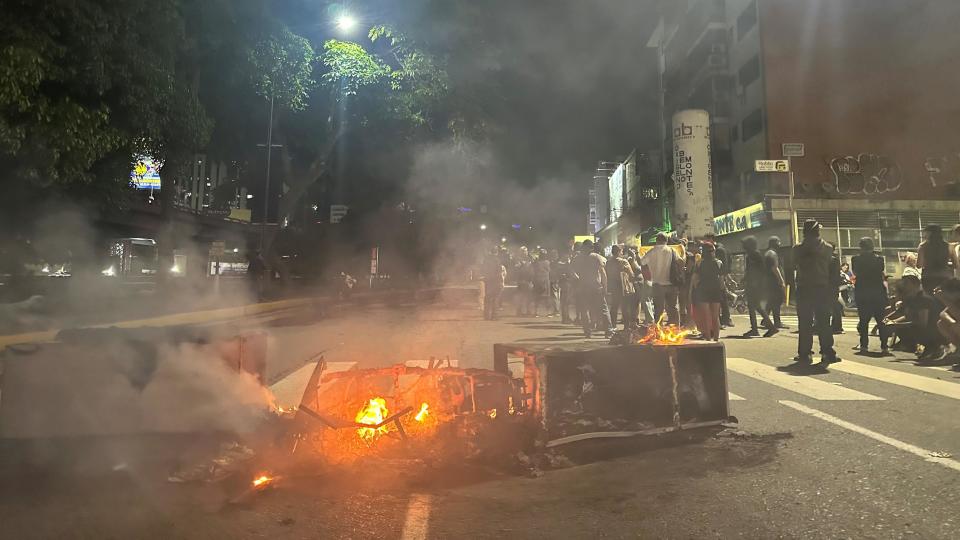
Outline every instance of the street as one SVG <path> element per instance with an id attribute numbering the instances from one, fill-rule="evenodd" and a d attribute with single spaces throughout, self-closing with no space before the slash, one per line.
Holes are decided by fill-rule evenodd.
<path id="1" fill-rule="evenodd" d="M 732 413 L 740 420 L 738 430 L 723 437 L 711 433 L 655 443 L 584 441 L 567 450 L 572 463 L 535 477 L 467 464 L 430 475 L 378 463 L 345 471 L 334 468 L 293 475 L 241 505 L 224 503 L 237 481 L 208 485 L 166 483 L 163 471 L 118 470 L 105 476 L 38 474 L 4 470 L 0 490 L 0 521 L 8 538 L 591 538 L 681 538 L 708 537 L 783 538 L 952 538 L 958 525 L 955 510 L 960 488 L 960 445 L 956 420 L 960 375 L 946 368 L 917 367 L 902 352 L 892 359 L 854 356 L 855 333 L 846 319 L 847 332 L 836 340 L 843 361 L 821 374 L 800 376 L 776 370 L 795 354 L 796 335 L 786 331 L 772 338 L 725 339 Z M 584 342 L 580 329 L 551 318 L 505 318 L 485 322 L 474 308 L 345 306 L 319 321 L 286 312 L 237 320 L 236 325 L 264 328 L 270 335 L 268 372 L 271 382 L 281 381 L 321 349 L 329 362 L 356 362 L 358 367 L 374 367 L 431 356 L 457 358 L 461 367 L 492 367 L 492 344 L 499 342 L 559 344 Z M 742 333 L 748 321 L 742 315 L 725 335 Z M 796 327 L 795 317 L 784 317 L 786 324 Z"/>

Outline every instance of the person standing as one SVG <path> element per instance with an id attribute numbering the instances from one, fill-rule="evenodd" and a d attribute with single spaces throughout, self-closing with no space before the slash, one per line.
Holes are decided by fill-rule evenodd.
<path id="1" fill-rule="evenodd" d="M 781 322 L 781 308 L 785 299 L 785 290 L 786 284 L 780 264 L 779 251 L 781 244 L 779 237 L 771 236 L 768 240 L 768 248 L 764 255 L 764 261 L 766 272 L 767 296 L 767 311 L 773 322 L 773 327 L 767 330 L 764 336 L 769 337 L 775 334 L 776 330 L 788 328 Z"/>
<path id="2" fill-rule="evenodd" d="M 623 248 L 619 245 L 613 245 L 611 251 L 613 256 L 606 261 L 607 289 L 610 298 L 609 305 L 611 323 L 616 329 L 619 311 L 625 329 L 630 327 L 636 321 L 636 314 L 632 305 L 635 290 L 633 282 L 634 276 L 633 271 L 628 260 L 623 257 Z"/>
<path id="3" fill-rule="evenodd" d="M 730 269 L 730 262 L 729 255 L 725 247 L 721 242 L 717 241 L 715 234 L 711 233 L 704 237 L 707 242 L 711 242 L 715 247 L 715 256 L 721 267 L 723 289 L 724 293 L 721 302 L 721 310 L 720 323 L 722 327 L 733 327 L 734 325 L 731 316 L 729 306 L 729 300 L 727 292 L 727 281 Z"/>
<path id="4" fill-rule="evenodd" d="M 840 361 L 834 349 L 834 338 L 830 326 L 832 305 L 836 302 L 835 279 L 833 275 L 833 246 L 820 238 L 821 225 L 815 219 L 807 219 L 803 225 L 803 242 L 793 248 L 792 258 L 796 275 L 794 281 L 797 287 L 797 309 L 799 324 L 798 355 L 793 359 L 797 364 L 808 365 L 812 362 L 813 334 L 815 329 L 818 336 L 822 367 Z"/>
<path id="5" fill-rule="evenodd" d="M 887 306 L 887 291 L 884 285 L 884 261 L 882 257 L 874 252 L 874 243 L 871 237 L 862 237 L 859 243 L 860 253 L 852 258 L 852 268 L 855 278 L 855 296 L 857 300 L 859 345 L 854 349 L 861 352 L 868 352 L 870 325 L 871 319 L 877 322 L 882 355 L 889 355 L 887 340 L 887 331 L 883 321 L 885 310 Z"/>
<path id="6" fill-rule="evenodd" d="M 831 260 L 831 274 L 834 278 L 832 283 L 833 289 L 834 301 L 831 314 L 831 329 L 834 335 L 844 334 L 842 319 L 844 315 L 844 302 L 841 294 L 844 284 L 848 282 L 835 246 Z"/>
<path id="7" fill-rule="evenodd" d="M 554 249 L 550 251 L 549 261 L 550 295 L 549 303 L 550 305 L 550 315 L 555 316 L 559 315 L 560 303 L 560 258 L 558 250 Z"/>
<path id="8" fill-rule="evenodd" d="M 581 256 L 576 259 L 575 271 L 580 280 L 580 290 L 583 307 L 590 315 L 583 317 L 582 323 L 584 335 L 588 338 L 592 337 L 593 328 L 596 324 L 599 330 L 603 330 L 607 339 L 612 336 L 610 316 L 605 296 L 607 277 L 605 269 L 607 259 L 594 251 L 594 243 L 590 240 L 585 240 L 581 247 Z"/>
<path id="9" fill-rule="evenodd" d="M 679 271 L 682 275 L 682 261 L 673 249 L 667 245 L 667 235 L 661 232 L 656 235 L 656 245 L 641 258 L 641 265 L 648 268 L 652 284 L 652 293 L 654 305 L 654 319 L 658 321 L 662 313 L 666 312 L 669 323 L 679 325 L 678 290 L 677 285 L 673 282 L 683 279 L 674 275 Z"/>
<path id="10" fill-rule="evenodd" d="M 545 306 L 548 316 L 551 312 L 552 305 L 551 284 L 551 267 L 550 263 L 547 259 L 547 254 L 544 249 L 536 253 L 534 261 L 532 265 L 532 300 L 531 304 L 533 317 L 539 317 L 538 310 L 541 304 Z"/>
<path id="11" fill-rule="evenodd" d="M 930 224 L 925 227 L 925 240 L 918 246 L 918 266 L 922 269 L 921 281 L 924 292 L 928 295 L 932 295 L 933 291 L 947 279 L 953 276 L 950 266 L 951 259 L 949 246 L 942 236 L 942 228 L 936 224 Z"/>
<path id="12" fill-rule="evenodd" d="M 758 327 L 757 314 L 761 316 L 761 324 L 768 329 L 766 336 L 772 336 L 778 332 L 764 308 L 768 290 L 764 260 L 758 249 L 758 243 L 755 237 L 747 236 L 742 243 L 745 253 L 745 271 L 742 284 L 744 287 L 748 305 L 751 329 L 743 334 L 744 337 L 756 337 L 760 336 Z"/>
<path id="13" fill-rule="evenodd" d="M 712 243 L 704 242 L 700 259 L 695 265 L 691 281 L 691 296 L 694 306 L 695 319 L 704 339 L 710 341 L 718 341 L 721 322 L 721 300 L 725 294 L 723 287 L 722 264 L 716 257 L 715 252 L 716 248 Z"/>
<path id="14" fill-rule="evenodd" d="M 484 318 L 487 320 L 497 320 L 500 298 L 504 289 L 507 271 L 500 259 L 499 254 L 495 248 L 484 265 L 483 283 L 484 281 Z"/>
<path id="15" fill-rule="evenodd" d="M 574 320 L 570 317 L 570 310 L 574 305 L 573 299 L 574 293 L 570 254 L 565 252 L 560 258 L 556 266 L 559 279 L 559 305 L 562 323 L 570 323 Z"/>

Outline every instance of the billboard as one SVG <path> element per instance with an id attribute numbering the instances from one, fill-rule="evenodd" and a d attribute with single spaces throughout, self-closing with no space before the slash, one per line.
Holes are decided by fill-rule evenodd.
<path id="1" fill-rule="evenodd" d="M 622 162 L 608 178 L 609 200 L 609 223 L 617 221 L 623 213 L 624 193 L 626 170 L 625 166 Z"/>
<path id="2" fill-rule="evenodd" d="M 130 183 L 137 189 L 161 189 L 161 181 L 159 171 L 161 164 L 149 157 L 141 155 L 136 157 L 133 169 L 130 174 Z"/>
<path id="3" fill-rule="evenodd" d="M 763 225 L 766 215 L 765 207 L 763 203 L 758 203 L 714 218 L 714 231 L 717 236 L 721 236 L 759 227 Z"/>
<path id="4" fill-rule="evenodd" d="M 697 238 L 713 232 L 712 168 L 710 158 L 710 131 L 709 114 L 702 110 L 685 110 L 675 113 L 672 119 L 673 160 L 674 204 L 673 226 L 678 235 Z"/>

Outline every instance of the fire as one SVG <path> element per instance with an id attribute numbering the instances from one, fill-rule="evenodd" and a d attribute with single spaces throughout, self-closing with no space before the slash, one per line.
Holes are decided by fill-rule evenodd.
<path id="1" fill-rule="evenodd" d="M 422 402 L 419 412 L 415 416 L 415 421 L 421 423 L 425 420 L 428 415 L 428 405 L 425 401 L 423 404 Z"/>
<path id="2" fill-rule="evenodd" d="M 264 474 L 262 474 L 256 478 L 252 482 L 252 488 L 260 488 L 270 484 L 274 481 L 274 477 Z"/>
<path id="3" fill-rule="evenodd" d="M 691 330 L 681 328 L 676 325 L 664 325 L 663 323 L 667 313 L 662 313 L 654 326 L 649 329 L 647 335 L 640 339 L 638 343 L 652 343 L 655 345 L 678 345 L 683 343 L 687 335 L 691 334 Z"/>
<path id="4" fill-rule="evenodd" d="M 492 409 L 488 412 L 488 416 L 492 419 L 496 419 L 497 415 L 497 409 Z"/>
<path id="5" fill-rule="evenodd" d="M 360 410 L 355 417 L 355 423 L 376 426 L 382 423 L 388 416 L 388 410 L 384 399 L 380 397 L 370 399 Z M 388 431 L 388 426 L 381 426 L 373 428 L 358 428 L 357 432 L 361 439 L 367 441 L 371 441 Z"/>

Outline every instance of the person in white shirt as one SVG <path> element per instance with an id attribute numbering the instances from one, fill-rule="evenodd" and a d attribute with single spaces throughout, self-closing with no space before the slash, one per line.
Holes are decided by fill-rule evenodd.
<path id="1" fill-rule="evenodd" d="M 647 267 L 650 273 L 653 290 L 654 310 L 655 319 L 658 319 L 665 310 L 670 324 L 680 324 L 678 302 L 678 287 L 671 282 L 671 269 L 678 257 L 675 251 L 668 246 L 666 234 L 661 232 L 656 235 L 656 245 L 641 258 L 641 265 Z"/>

